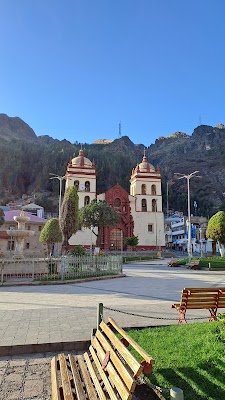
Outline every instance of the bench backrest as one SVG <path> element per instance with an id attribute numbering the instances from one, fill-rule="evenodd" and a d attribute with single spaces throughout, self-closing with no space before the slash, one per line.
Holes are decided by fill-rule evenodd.
<path id="1" fill-rule="evenodd" d="M 220 288 L 183 288 L 182 292 L 180 304 L 180 309 L 196 309 L 225 308 L 225 286 Z"/>
<path id="2" fill-rule="evenodd" d="M 149 366 L 151 370 L 154 359 L 147 354 L 123 329 L 118 326 L 112 318 L 108 318 L 108 324 L 102 321 L 99 328 L 92 339 L 91 345 L 89 349 L 99 373 L 111 398 L 117 400 L 118 398 L 114 391 L 117 391 L 121 399 L 126 400 L 131 399 L 136 385 L 136 379 L 143 371 L 144 367 Z M 143 359 L 142 363 L 138 362 L 130 352 L 127 346 L 131 346 Z M 119 336 L 122 336 L 122 342 L 119 337 Z"/>

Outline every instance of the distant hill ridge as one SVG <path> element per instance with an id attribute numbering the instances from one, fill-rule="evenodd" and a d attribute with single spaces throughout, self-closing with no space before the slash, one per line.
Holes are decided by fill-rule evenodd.
<path id="1" fill-rule="evenodd" d="M 49 172 L 64 176 L 69 159 L 78 153 L 80 146 L 79 142 L 71 143 L 67 139 L 61 140 L 55 139 L 47 135 L 37 136 L 31 127 L 18 117 L 10 117 L 5 114 L 0 114 L 0 149 L 1 153 L 0 174 L 0 202 L 4 205 L 7 200 L 13 200 L 20 197 L 24 194 L 35 196 L 35 202 L 52 211 L 51 199 L 55 201 L 57 211 L 58 189 L 58 180 L 49 180 Z M 159 165 L 161 170 L 164 207 L 166 207 L 167 182 L 174 181 L 174 171 L 186 174 L 199 169 L 202 179 L 191 179 L 191 198 L 192 210 L 194 214 L 193 201 L 198 203 L 197 213 L 208 216 L 214 211 L 225 208 L 225 127 L 222 123 L 214 127 L 207 125 L 202 125 L 195 128 L 191 136 L 183 132 L 176 132 L 168 136 L 161 136 L 147 148 L 146 153 L 149 160 L 154 166 Z M 99 139 L 92 144 L 84 144 L 85 156 L 96 161 L 97 175 L 97 193 L 103 192 L 118 182 L 122 186 L 129 192 L 129 181 L 132 168 L 143 158 L 144 144 L 134 144 L 127 135 L 115 140 Z M 169 185 L 169 207 L 187 213 L 187 192 L 186 179 L 175 181 L 174 186 Z"/>

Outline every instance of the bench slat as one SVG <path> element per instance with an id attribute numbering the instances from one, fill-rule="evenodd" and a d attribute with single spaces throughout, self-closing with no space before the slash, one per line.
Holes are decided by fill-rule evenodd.
<path id="1" fill-rule="evenodd" d="M 96 366 L 98 370 L 100 376 L 103 381 L 108 392 L 111 400 L 118 400 L 118 398 L 115 393 L 104 371 L 95 352 L 95 350 L 91 345 L 89 348 L 90 351 Z"/>
<path id="2" fill-rule="evenodd" d="M 77 362 L 76 358 L 74 357 L 72 358 L 70 354 L 68 355 L 72 373 L 73 375 L 74 383 L 76 391 L 77 399 L 78 400 L 86 400 L 86 395 L 84 391 L 83 384 L 80 378 L 79 369 L 76 362 Z"/>
<path id="3" fill-rule="evenodd" d="M 87 369 L 86 363 L 85 363 L 83 355 L 79 355 L 74 357 L 78 360 L 76 361 L 78 361 L 82 376 L 87 390 L 88 398 L 92 400 L 96 400 L 98 399 L 95 388 L 93 385 L 93 384 Z"/>
<path id="4" fill-rule="evenodd" d="M 52 400 L 59 400 L 61 399 L 59 391 L 59 384 L 57 378 L 57 361 L 56 357 L 53 357 L 51 361 L 51 374 L 52 392 Z"/>
<path id="5" fill-rule="evenodd" d="M 122 356 L 126 362 L 130 367 L 133 371 L 135 376 L 137 376 L 142 372 L 143 368 L 140 364 L 133 356 L 129 351 L 122 343 L 114 334 L 110 328 L 102 321 L 100 325 L 100 327 L 104 332 L 111 342 Z"/>
<path id="6" fill-rule="evenodd" d="M 119 327 L 113 319 L 114 318 L 109 317 L 108 320 L 113 326 L 117 331 L 119 333 L 127 340 L 130 344 L 144 359 L 146 361 L 150 364 L 152 364 L 156 361 L 151 357 L 150 357 L 148 353 L 135 342 L 121 327 Z"/>
<path id="7" fill-rule="evenodd" d="M 212 308 L 216 308 L 215 304 L 210 303 L 208 304 L 204 304 L 204 306 L 201 304 L 198 303 L 194 304 L 196 303 L 192 303 L 187 306 L 189 307 L 181 306 L 179 308 L 180 310 L 189 309 L 202 309 L 207 310 Z"/>
<path id="8" fill-rule="evenodd" d="M 64 398 L 64 400 L 74 400 L 74 397 L 72 392 L 71 383 L 68 372 L 67 366 L 66 359 L 64 354 L 59 354 L 58 356 L 60 367 L 60 368 L 62 383 Z"/>
<path id="9" fill-rule="evenodd" d="M 89 372 L 94 383 L 96 389 L 99 396 L 100 400 L 107 400 L 107 399 L 100 384 L 98 379 L 96 375 L 93 367 L 89 356 L 87 352 L 84 354 L 84 358 L 86 362 L 88 369 Z"/>
<path id="10" fill-rule="evenodd" d="M 212 300 L 219 298 L 225 299 L 225 294 L 219 294 L 218 296 L 218 293 L 208 293 L 204 292 L 202 293 L 189 293 L 191 294 L 183 293 L 183 294 L 181 298 L 181 302 L 182 300 L 185 301 L 187 299 L 214 299 Z"/>
<path id="11" fill-rule="evenodd" d="M 120 371 L 120 375 L 122 376 L 125 383 L 128 388 L 132 391 L 136 385 L 132 376 L 131 376 L 126 368 L 122 362 L 119 358 L 111 345 L 100 331 L 96 331 L 96 336 L 100 342 L 106 353 L 108 350 L 110 353 L 110 358 L 118 371 Z"/>
<path id="12" fill-rule="evenodd" d="M 130 391 L 128 390 L 120 376 L 120 371 L 116 371 L 111 361 L 111 353 L 110 355 L 110 359 L 105 369 L 108 372 L 110 381 L 119 393 L 121 397 L 122 400 L 128 400 L 130 397 Z M 96 337 L 92 340 L 92 344 L 93 348 L 97 351 L 97 355 L 101 364 L 101 366 L 106 354 L 101 345 Z"/>
<path id="13" fill-rule="evenodd" d="M 191 291 L 191 293 L 200 292 L 205 292 L 212 293 L 210 292 L 218 293 L 216 292 L 221 291 L 225 293 L 225 287 L 220 287 L 216 288 L 185 288 L 184 287 L 183 292 L 187 291 Z"/>
<path id="14" fill-rule="evenodd" d="M 225 301 L 225 299 L 220 299 L 222 300 L 215 298 L 214 299 L 210 298 L 209 299 L 205 298 L 201 299 L 202 298 L 190 298 L 187 300 L 182 299 L 180 305 L 188 305 L 194 303 L 202 304 L 204 307 L 204 304 L 208 303 L 215 304 L 219 302 L 224 303 Z"/>

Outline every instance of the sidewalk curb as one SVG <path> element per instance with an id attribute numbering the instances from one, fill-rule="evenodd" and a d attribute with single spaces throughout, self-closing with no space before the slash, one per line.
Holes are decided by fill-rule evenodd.
<path id="1" fill-rule="evenodd" d="M 51 352 L 55 353 L 59 352 L 82 351 L 87 351 L 91 343 L 91 340 L 86 340 L 82 341 L 78 341 L 60 342 L 46 343 L 32 344 L 5 346 L 0 346 L 0 357 L 20 355 L 27 354 L 44 353 Z M 168 326 L 168 324 L 157 326 L 158 325 L 145 326 L 123 327 L 123 331 L 138 330 L 156 328 L 163 326 Z M 93 331 L 94 332 L 96 331 L 96 327 Z"/>
<path id="2" fill-rule="evenodd" d="M 57 352 L 76 351 L 87 350 L 90 345 L 90 340 L 85 340 L 87 341 L 81 341 L 59 342 L 50 343 L 30 344 L 21 345 L 7 346 L 0 346 L 0 357 L 7 356 L 12 356 L 26 354 L 40 353 L 53 352 Z"/>
<path id="3" fill-rule="evenodd" d="M 110 275 L 106 276 L 94 277 L 79 279 L 74 280 L 58 281 L 46 281 L 40 282 L 42 281 L 34 282 L 22 282 L 10 283 L 6 283 L 0 284 L 0 289 L 3 287 L 22 286 L 37 286 L 56 285 L 60 285 L 73 284 L 87 282 L 103 280 L 111 279 L 120 278 L 126 277 L 128 275 L 121 273 L 123 274 L 117 275 Z"/>

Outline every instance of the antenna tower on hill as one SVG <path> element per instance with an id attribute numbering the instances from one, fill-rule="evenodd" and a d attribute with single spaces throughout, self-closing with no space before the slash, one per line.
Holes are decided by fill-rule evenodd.
<path id="1" fill-rule="evenodd" d="M 119 133 L 118 138 L 121 138 L 122 137 L 121 128 L 121 120 L 119 123 Z"/>

